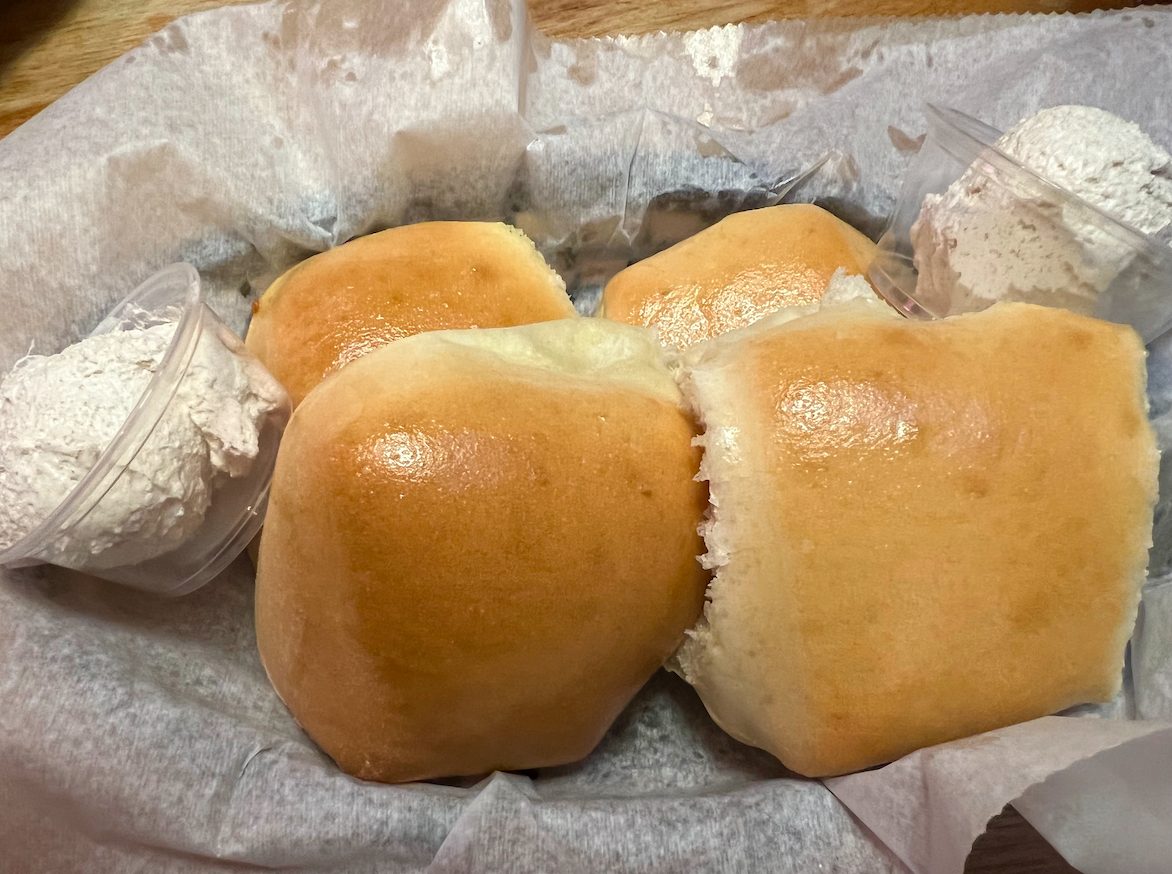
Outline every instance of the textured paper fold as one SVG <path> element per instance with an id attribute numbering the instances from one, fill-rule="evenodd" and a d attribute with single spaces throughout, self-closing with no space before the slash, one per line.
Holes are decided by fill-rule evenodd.
<path id="1" fill-rule="evenodd" d="M 1143 750 L 1172 748 L 1172 723 L 1085 719 L 1055 716 L 1009 727 L 959 741 L 919 751 L 881 769 L 824 781 L 841 801 L 857 813 L 916 874 L 959 874 L 974 840 L 984 831 L 986 822 L 1041 781 L 1108 750 L 1126 751 L 1141 759 Z M 1032 805 L 1023 805 L 1022 813 L 1040 821 L 1053 809 L 1054 795 L 1044 799 L 1034 792 Z M 1081 824 L 1072 829 L 1075 835 L 1083 831 Z M 1113 812 L 1123 814 L 1128 804 Z M 1150 741 L 1141 747 L 1139 739 Z"/>

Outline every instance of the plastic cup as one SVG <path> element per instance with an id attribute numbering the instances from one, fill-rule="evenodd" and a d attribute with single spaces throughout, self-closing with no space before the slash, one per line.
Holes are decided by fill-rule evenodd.
<path id="1" fill-rule="evenodd" d="M 211 580 L 242 552 L 262 524 L 279 443 L 292 409 L 287 398 L 259 423 L 259 451 L 246 474 L 235 478 L 220 472 L 213 481 L 209 505 L 198 529 L 173 550 L 144 561 L 111 565 L 109 556 L 91 555 L 85 546 L 93 540 L 84 533 L 86 517 L 100 506 L 154 433 L 157 425 L 183 400 L 178 390 L 185 378 L 200 343 L 219 343 L 232 354 L 252 358 L 255 367 L 261 367 L 244 345 L 202 301 L 198 273 L 188 264 L 172 264 L 145 282 L 112 310 L 89 336 L 176 322 L 175 333 L 149 384 L 111 442 L 68 496 L 27 535 L 0 553 L 0 566 L 19 567 L 49 562 L 122 584 L 170 596 L 189 593 Z"/>
<path id="2" fill-rule="evenodd" d="M 924 144 L 909 168 L 893 216 L 867 274 L 877 289 L 892 305 L 911 317 L 938 318 L 983 309 L 1000 299 L 1064 307 L 1134 327 L 1147 343 L 1172 326 L 1172 248 L 1120 221 L 1034 172 L 994 146 L 1001 132 L 957 111 L 929 105 L 926 110 L 928 128 Z M 969 242 L 990 229 L 1025 228 L 1011 246 L 1003 236 L 995 259 L 967 264 L 967 271 L 956 266 L 957 254 L 925 240 L 929 236 L 915 226 L 928 195 L 941 194 L 961 178 L 975 205 L 966 231 Z"/>

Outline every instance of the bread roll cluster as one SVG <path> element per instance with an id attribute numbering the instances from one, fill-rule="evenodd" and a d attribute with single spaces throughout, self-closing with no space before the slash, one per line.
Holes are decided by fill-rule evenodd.
<path id="1" fill-rule="evenodd" d="M 941 322 L 905 322 L 859 278 L 872 249 L 864 237 L 815 207 L 787 205 L 741 214 L 617 275 L 604 292 L 604 318 L 578 318 L 558 281 L 525 238 L 499 224 L 433 223 L 385 231 L 311 259 L 280 280 L 261 300 L 248 343 L 300 400 L 280 449 L 257 568 L 257 644 L 273 685 L 307 733 L 351 775 L 394 782 L 560 765 L 586 756 L 641 685 L 665 662 L 694 685 L 714 719 L 737 739 L 767 749 L 798 773 L 822 777 L 880 764 L 915 749 L 1114 695 L 1143 577 L 1155 498 L 1157 453 L 1146 415 L 1144 349 L 1132 330 L 1059 310 L 1011 304 Z"/>

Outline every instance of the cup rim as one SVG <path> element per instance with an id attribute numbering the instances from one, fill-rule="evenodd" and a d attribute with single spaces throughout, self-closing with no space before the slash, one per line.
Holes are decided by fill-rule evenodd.
<path id="1" fill-rule="evenodd" d="M 182 300 L 182 310 L 173 335 L 154 374 L 115 435 L 82 478 L 49 515 L 6 549 L 0 551 L 0 567 L 24 566 L 41 563 L 38 553 L 92 510 L 118 479 L 140 450 L 165 413 L 192 360 L 202 329 L 201 313 L 203 304 L 199 273 L 189 264 L 180 261 L 162 269 L 143 282 L 116 304 L 91 335 L 110 332 L 102 329 L 115 313 L 131 305 L 141 295 L 166 283 L 185 284 Z"/>

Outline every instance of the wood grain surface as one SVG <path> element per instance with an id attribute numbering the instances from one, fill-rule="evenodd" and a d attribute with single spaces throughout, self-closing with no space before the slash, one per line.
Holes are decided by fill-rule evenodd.
<path id="1" fill-rule="evenodd" d="M 228 0 L 0 0 L 0 138 L 78 83 L 180 15 L 226 5 Z M 759 21 L 776 18 L 878 15 L 945 15 L 990 12 L 1086 11 L 1095 8 L 1118 8 L 1140 5 L 1132 0 L 714 0 L 530 0 L 529 8 L 538 27 L 551 36 L 567 37 L 699 28 L 741 21 Z M 966 874 L 1064 874 L 1075 871 L 1009 806 L 978 839 L 966 865 Z"/>

